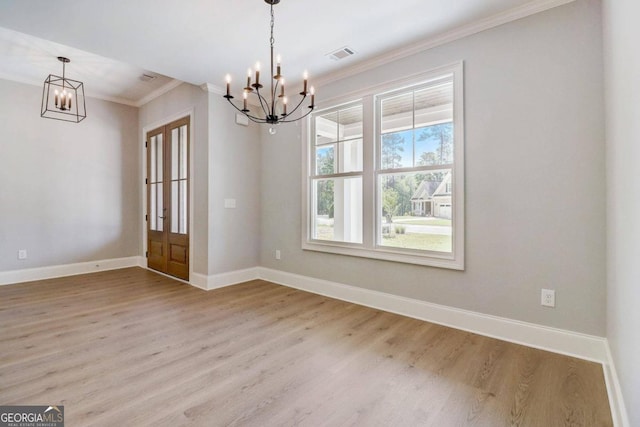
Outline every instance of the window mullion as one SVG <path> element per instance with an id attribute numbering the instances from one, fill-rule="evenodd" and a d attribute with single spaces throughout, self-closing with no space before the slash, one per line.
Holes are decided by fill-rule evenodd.
<path id="1" fill-rule="evenodd" d="M 374 96 L 370 95 L 363 98 L 363 246 L 366 248 L 374 248 L 375 244 L 376 216 L 376 179 L 375 175 L 376 165 L 376 133 Z"/>

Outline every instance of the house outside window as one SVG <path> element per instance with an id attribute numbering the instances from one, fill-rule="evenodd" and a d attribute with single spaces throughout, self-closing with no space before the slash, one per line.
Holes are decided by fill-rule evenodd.
<path id="1" fill-rule="evenodd" d="M 304 168 L 303 249 L 457 269 L 464 269 L 464 152 L 462 74 L 462 62 L 415 77 L 369 89 L 348 100 L 335 100 L 319 107 L 307 123 L 306 163 Z"/>

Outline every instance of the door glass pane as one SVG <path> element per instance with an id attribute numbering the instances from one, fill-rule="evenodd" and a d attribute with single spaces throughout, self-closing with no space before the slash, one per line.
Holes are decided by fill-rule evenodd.
<path id="1" fill-rule="evenodd" d="M 179 132 L 178 128 L 171 129 L 171 179 L 173 180 L 178 179 L 179 175 L 179 147 L 180 141 L 179 136 Z"/>
<path id="2" fill-rule="evenodd" d="M 188 126 L 184 125 L 180 127 L 180 147 L 179 151 L 180 155 L 180 160 L 179 162 L 180 166 L 179 179 L 188 179 L 187 163 L 188 159 L 187 146 L 188 143 L 187 138 L 187 127 Z"/>
<path id="3" fill-rule="evenodd" d="M 150 230 L 157 230 L 157 225 L 158 217 L 156 196 L 157 188 L 156 189 L 157 184 L 150 184 L 150 189 L 149 193 L 150 199 L 149 203 L 150 209 L 149 219 L 150 221 Z"/>
<path id="4" fill-rule="evenodd" d="M 178 200 L 179 194 L 179 190 L 178 181 L 172 181 L 171 184 L 171 233 L 178 233 L 179 225 L 178 227 L 179 219 L 178 211 L 179 205 Z"/>
<path id="5" fill-rule="evenodd" d="M 163 218 L 161 218 L 165 216 L 164 210 L 163 199 L 163 185 L 161 182 L 156 184 L 156 210 L 157 226 L 156 231 L 163 231 L 164 227 L 163 226 Z"/>
<path id="6" fill-rule="evenodd" d="M 179 234 L 187 234 L 187 198 L 188 200 L 187 193 L 188 195 L 187 188 L 187 180 L 181 180 L 180 182 L 179 213 Z"/>
<path id="7" fill-rule="evenodd" d="M 157 174 L 155 178 L 155 182 L 159 182 L 163 180 L 163 139 L 162 134 L 158 134 L 156 138 L 155 160 L 156 166 L 156 170 Z M 153 163 L 153 156 L 152 161 Z"/>
<path id="8" fill-rule="evenodd" d="M 156 136 L 152 136 L 150 139 L 150 155 L 149 159 L 150 164 L 149 167 L 150 171 L 149 176 L 150 183 L 157 182 L 156 167 L 156 159 L 157 155 L 156 144 L 157 144 L 156 140 Z"/>

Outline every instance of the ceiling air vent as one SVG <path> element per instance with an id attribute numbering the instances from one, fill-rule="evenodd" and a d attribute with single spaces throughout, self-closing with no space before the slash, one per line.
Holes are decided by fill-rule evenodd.
<path id="1" fill-rule="evenodd" d="M 346 58 L 355 54 L 355 51 L 349 47 L 345 46 L 337 50 L 326 55 L 327 56 L 333 60 L 340 60 Z"/>
<path id="2" fill-rule="evenodd" d="M 141 81 L 146 82 L 150 82 L 156 79 L 157 77 L 156 75 L 148 74 L 144 73 L 139 77 Z"/>

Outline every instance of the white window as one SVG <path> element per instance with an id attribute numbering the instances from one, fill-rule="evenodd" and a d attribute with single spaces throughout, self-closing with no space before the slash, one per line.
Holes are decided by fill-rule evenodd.
<path id="1" fill-rule="evenodd" d="M 464 269 L 464 163 L 462 69 L 462 63 L 439 69 L 421 76 L 368 90 L 349 100 L 339 100 L 320 106 L 307 123 L 308 139 L 305 152 L 307 159 L 304 175 L 304 196 L 307 202 L 303 208 L 304 224 L 302 245 L 304 249 L 458 269 Z"/>

